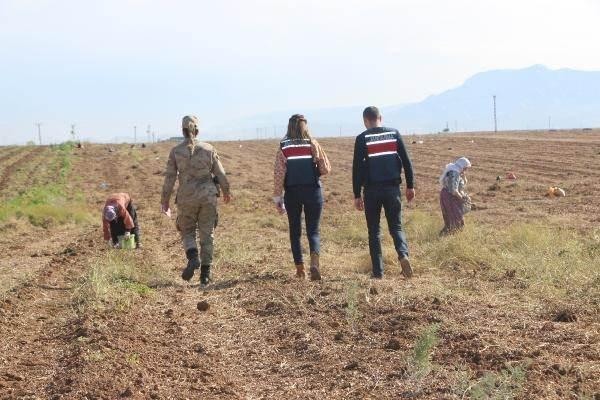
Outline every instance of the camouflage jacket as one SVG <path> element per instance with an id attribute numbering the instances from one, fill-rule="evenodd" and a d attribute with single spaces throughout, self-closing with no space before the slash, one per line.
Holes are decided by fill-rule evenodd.
<path id="1" fill-rule="evenodd" d="M 193 142 L 188 138 L 171 150 L 167 164 L 161 200 L 162 205 L 170 200 L 176 179 L 179 183 L 176 199 L 176 203 L 188 203 L 197 201 L 207 195 L 217 194 L 217 189 L 213 181 L 214 174 L 225 196 L 229 194 L 229 184 L 223 167 L 219 159 L 217 152 L 212 145 L 202 142 Z"/>

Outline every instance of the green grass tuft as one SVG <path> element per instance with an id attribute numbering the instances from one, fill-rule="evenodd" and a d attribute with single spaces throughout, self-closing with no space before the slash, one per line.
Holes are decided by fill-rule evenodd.
<path id="1" fill-rule="evenodd" d="M 439 324 L 433 324 L 429 326 L 422 332 L 414 346 L 412 357 L 409 363 L 412 376 L 417 379 L 421 379 L 428 375 L 432 368 L 431 359 L 432 352 L 439 340 L 437 333 L 439 329 Z"/>
<path id="2" fill-rule="evenodd" d="M 526 370 L 529 364 L 529 362 L 522 366 L 514 366 L 508 365 L 498 373 L 487 373 L 478 381 L 466 389 L 464 394 L 475 400 L 499 399 L 514 399 L 519 395 L 526 380 Z"/>
<path id="3" fill-rule="evenodd" d="M 481 279 L 529 288 L 527 294 L 550 300 L 554 298 L 584 301 L 596 307 L 600 306 L 600 256 L 600 236 L 597 231 L 586 238 L 575 231 L 558 229 L 554 227 L 537 224 L 516 224 L 508 226 L 495 226 L 471 223 L 463 230 L 453 235 L 441 237 L 437 234 L 442 225 L 435 217 L 413 213 L 414 219 L 407 224 L 409 244 L 413 242 L 413 259 L 418 271 L 421 266 L 437 268 L 447 273 L 477 273 Z"/>
<path id="4" fill-rule="evenodd" d="M 72 166 L 71 160 L 73 147 L 72 143 L 69 142 L 50 147 L 54 153 L 54 159 L 49 169 L 57 172 L 57 180 L 43 185 L 34 186 L 6 202 L 0 206 L 0 223 L 12 218 L 25 219 L 33 225 L 47 228 L 56 224 L 91 222 L 91 216 L 85 204 L 81 195 L 69 196 L 66 189 L 66 182 Z"/>
<path id="5" fill-rule="evenodd" d="M 98 311 L 107 310 L 115 310 L 120 311 L 128 309 L 136 299 L 152 295 L 154 291 L 153 286 L 161 285 L 166 282 L 164 271 L 148 263 L 138 260 L 136 252 L 112 250 L 102 257 L 93 260 L 88 272 L 81 280 L 74 299 L 77 306 L 82 309 L 90 308 Z"/>

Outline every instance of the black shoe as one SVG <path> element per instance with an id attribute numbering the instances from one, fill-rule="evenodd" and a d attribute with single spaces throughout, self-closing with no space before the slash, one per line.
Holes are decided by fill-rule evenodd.
<path id="1" fill-rule="evenodd" d="M 210 280 L 210 265 L 203 265 L 201 266 L 200 283 L 201 285 L 205 285 L 209 284 Z"/>
<path id="2" fill-rule="evenodd" d="M 371 279 L 375 279 L 379 280 L 383 279 L 383 274 L 372 274 L 371 277 Z"/>
<path id="3" fill-rule="evenodd" d="M 200 267 L 200 261 L 198 257 L 198 249 L 190 249 L 185 252 L 188 259 L 187 265 L 182 272 L 181 276 L 183 280 L 187 281 L 191 280 L 194 274 L 194 271 Z"/>

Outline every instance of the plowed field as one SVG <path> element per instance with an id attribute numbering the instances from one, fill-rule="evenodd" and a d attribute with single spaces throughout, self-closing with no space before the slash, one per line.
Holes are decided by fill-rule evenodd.
<path id="1" fill-rule="evenodd" d="M 271 201 L 276 141 L 214 142 L 230 178 L 234 200 L 230 205 L 220 204 L 213 283 L 204 290 L 179 278 L 185 259 L 173 221 L 158 212 L 163 173 L 171 142 L 144 147 L 90 145 L 73 151 L 63 191 L 85 203 L 92 219 L 81 223 L 33 225 L 17 213 L 0 224 L 0 399 L 217 399 L 460 399 L 465 398 L 600 399 L 600 132 L 596 132 L 516 133 L 405 137 L 417 176 L 417 199 L 403 209 L 416 277 L 408 281 L 401 276 L 389 237 L 385 239 L 387 276 L 381 281 L 370 281 L 365 217 L 352 208 L 352 138 L 320 139 L 334 170 L 323 181 L 326 201 L 322 226 L 322 281 L 317 283 L 295 279 L 285 218 L 277 215 Z M 451 238 L 437 238 L 441 224 L 437 179 L 445 164 L 464 154 L 473 162 L 468 188 L 477 208 L 466 217 L 468 229 Z M 51 148 L 0 148 L 0 195 L 6 202 L 33 186 L 55 182 L 59 169 L 53 169 Z M 127 190 L 138 207 L 144 247 L 130 252 L 107 249 L 101 235 L 100 211 L 108 193 Z M 544 195 L 551 184 L 561 186 L 568 196 L 550 199 Z M 128 265 L 134 272 L 113 272 L 103 282 L 98 277 L 118 264 Z M 208 311 L 197 310 L 199 301 L 208 301 Z M 518 176 L 514 181 L 503 179 L 509 170 Z M 563 271 L 548 272 L 555 260 Z"/>

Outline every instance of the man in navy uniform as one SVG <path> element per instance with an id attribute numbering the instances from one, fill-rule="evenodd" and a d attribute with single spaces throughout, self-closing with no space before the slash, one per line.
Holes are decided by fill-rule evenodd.
<path id="1" fill-rule="evenodd" d="M 372 277 L 376 279 L 383 278 L 384 268 L 380 237 L 380 223 L 381 209 L 383 208 L 402 270 L 402 274 L 407 278 L 411 277 L 412 273 L 407 242 L 402 226 L 401 213 L 401 194 L 400 185 L 402 181 L 401 174 L 403 169 L 406 182 L 406 196 L 408 203 L 415 197 L 414 182 L 414 176 L 411 161 L 398 130 L 382 126 L 382 117 L 378 107 L 370 106 L 363 111 L 364 126 L 368 129 L 356 137 L 353 164 L 353 180 L 354 204 L 356 209 L 365 212 L 368 229 L 370 254 L 372 262 Z"/>

